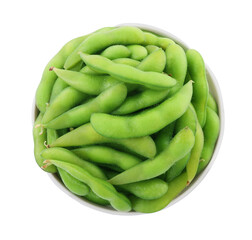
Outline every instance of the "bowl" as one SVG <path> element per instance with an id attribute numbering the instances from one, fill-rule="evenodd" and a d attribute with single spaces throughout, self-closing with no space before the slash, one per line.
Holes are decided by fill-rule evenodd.
<path id="1" fill-rule="evenodd" d="M 211 160 L 207 166 L 190 184 L 190 185 L 173 200 L 170 203 L 166 208 L 170 207 L 185 197 L 197 187 L 199 183 L 203 180 L 209 171 L 213 164 L 216 158 L 222 142 L 224 130 L 224 110 L 222 97 L 220 89 L 217 80 L 214 75 L 206 63 L 206 72 L 210 91 L 217 103 L 219 112 L 220 124 L 220 131 L 218 139 Z M 138 215 L 143 214 L 136 212 L 119 212 L 115 210 L 111 207 L 106 207 L 98 205 L 91 203 L 87 200 L 79 196 L 75 195 L 68 190 L 61 181 L 57 174 L 48 173 L 48 175 L 57 187 L 59 188 L 69 196 L 85 206 L 87 206 L 93 209 L 107 213 L 119 215 Z M 189 46 L 172 34 L 162 29 L 152 26 L 143 24 L 135 23 L 123 23 L 116 26 L 132 26 L 139 27 L 140 29 L 149 31 L 165 37 L 171 38 L 173 40 L 186 50 L 189 49 Z M 35 105 L 35 101 L 33 102 L 32 119 L 33 124 L 38 113 L 38 110 Z"/>

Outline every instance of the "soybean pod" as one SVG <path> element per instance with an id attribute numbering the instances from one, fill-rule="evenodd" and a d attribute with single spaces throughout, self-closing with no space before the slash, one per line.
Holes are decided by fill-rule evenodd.
<path id="1" fill-rule="evenodd" d="M 166 52 L 166 70 L 165 68 L 166 73 L 176 79 L 177 81 L 176 85 L 170 90 L 169 95 L 171 96 L 173 95 L 183 86 L 185 79 L 187 71 L 187 60 L 186 55 L 182 47 L 176 44 L 172 44 L 167 47 Z"/>
<path id="2" fill-rule="evenodd" d="M 145 213 L 151 213 L 159 211 L 166 207 L 172 200 L 176 197 L 186 188 L 187 184 L 187 176 L 186 172 L 184 172 L 169 183 L 169 187 L 167 193 L 166 193 L 161 197 L 157 199 L 151 200 L 146 200 L 135 197 L 131 197 L 130 199 L 132 203 L 132 207 L 134 211 Z"/>
<path id="3" fill-rule="evenodd" d="M 111 60 L 119 58 L 126 58 L 130 56 L 131 54 L 131 53 L 130 49 L 123 45 L 114 45 L 107 48 L 103 51 L 102 50 L 101 56 L 105 57 Z"/>
<path id="4" fill-rule="evenodd" d="M 45 131 L 43 131 L 41 135 L 41 129 L 35 126 L 40 125 L 43 117 L 43 114 L 41 113 L 40 112 L 34 124 L 33 129 L 33 133 L 34 149 L 34 153 L 35 159 L 40 168 L 43 164 L 43 159 L 40 154 L 41 154 L 42 151 L 46 149 L 45 143 L 47 140 L 47 132 Z M 55 166 L 51 166 L 46 169 L 42 169 L 48 172 L 53 173 L 57 172 L 57 170 Z"/>
<path id="5" fill-rule="evenodd" d="M 130 53 L 130 57 L 135 60 L 141 61 L 143 59 L 148 55 L 148 53 L 145 47 L 141 46 L 142 45 L 138 45 L 134 44 L 136 45 L 128 45 L 127 47 Z"/>
<path id="6" fill-rule="evenodd" d="M 169 124 L 177 119 L 185 112 L 188 107 L 191 100 L 192 94 L 192 82 L 189 82 L 181 88 L 173 97 L 169 98 L 157 106 L 132 116 L 116 116 L 103 113 L 94 113 L 91 117 L 91 123 L 95 130 L 102 135 L 107 137 L 114 138 L 129 138 L 146 136 L 154 133 L 160 130 Z"/>
<path id="7" fill-rule="evenodd" d="M 104 199 L 109 201 L 113 208 L 120 211 L 126 211 L 126 212 L 131 210 L 131 204 L 128 198 L 122 194 L 117 192 L 115 188 L 109 183 L 104 180 L 97 178 L 93 176 L 84 169 L 76 165 L 56 160 L 46 160 L 45 163 L 48 164 L 52 164 L 60 168 L 61 168 L 80 181 L 83 182 L 89 186 L 95 194 Z"/>
<path id="8" fill-rule="evenodd" d="M 94 176 L 102 179 L 106 179 L 106 176 L 100 168 L 94 164 L 90 162 L 84 160 L 80 158 L 69 150 L 68 150 L 64 148 L 59 148 L 55 147 L 53 148 L 48 148 L 41 152 L 41 155 L 44 160 L 51 159 L 53 158 L 54 159 L 71 163 L 79 166 L 85 169 L 89 172 Z"/>
<path id="9" fill-rule="evenodd" d="M 199 174 L 207 165 L 211 159 L 212 156 L 214 151 L 215 145 L 219 135 L 220 127 L 220 121 L 218 116 L 215 111 L 208 107 L 207 108 L 207 114 L 206 123 L 203 129 L 204 137 L 204 144 L 203 149 L 201 155 L 201 159 L 198 167 L 197 174 Z"/>
<path id="10" fill-rule="evenodd" d="M 77 127 L 88 122 L 89 122 L 92 113 L 99 112 L 109 113 L 113 110 L 120 106 L 126 97 L 127 93 L 127 87 L 122 83 L 118 83 L 120 84 L 115 85 L 108 89 L 103 92 L 95 98 L 90 100 L 85 103 L 74 108 L 62 114 L 56 118 L 55 118 L 43 126 L 47 128 L 59 129 L 71 127 Z"/>
<path id="11" fill-rule="evenodd" d="M 110 75 L 116 79 L 127 83 L 140 84 L 152 89 L 160 90 L 170 88 L 176 84 L 176 80 L 172 78 L 167 75 L 155 72 L 145 72 L 128 65 L 121 64 L 115 63 L 112 61 L 99 55 L 90 55 L 80 52 L 80 56 L 86 64 L 92 69 Z"/>
<path id="12" fill-rule="evenodd" d="M 72 54 L 69 55 L 65 63 L 64 68 L 67 69 L 71 68 L 73 66 L 77 63 L 81 61 L 81 59 L 78 53 L 80 52 L 80 51 L 85 53 L 92 54 L 96 53 L 112 45 L 119 44 L 125 45 L 132 44 L 140 44 L 144 42 L 145 36 L 144 38 L 144 34 L 139 28 L 126 26 L 124 27 L 120 27 L 107 32 L 98 33 L 94 34 L 81 43 L 75 50 Z"/>
<path id="13" fill-rule="evenodd" d="M 87 123 L 60 137 L 56 141 L 49 146 L 54 147 L 61 147 L 80 146 L 91 145 L 95 144 L 108 143 L 113 143 L 122 146 L 131 151 L 145 157 L 150 158 L 154 157 L 156 153 L 156 148 L 155 144 L 153 140 L 150 136 L 140 137 L 142 138 L 120 139 L 106 138 L 95 131 L 90 123 Z"/>
<path id="14" fill-rule="evenodd" d="M 209 90 L 208 84 L 206 76 L 206 73 L 204 61 L 202 57 L 196 50 L 191 49 L 186 52 L 186 53 L 188 64 L 188 70 L 191 77 L 194 82 L 193 86 L 193 90 L 192 103 L 194 107 L 197 114 L 198 120 L 202 128 L 203 127 L 204 127 L 206 119 L 206 113 L 207 105 Z"/>
<path id="15" fill-rule="evenodd" d="M 137 157 L 133 155 L 116 150 L 112 148 L 110 148 L 106 146 L 100 146 L 96 145 L 98 146 L 89 146 L 78 148 L 71 151 L 81 158 L 92 162 L 104 164 L 108 164 L 115 165 L 119 167 L 124 170 L 128 169 L 136 165 L 142 161 Z"/>
<path id="16" fill-rule="evenodd" d="M 162 174 L 168 170 L 172 165 L 182 158 L 188 153 L 189 153 L 192 148 L 194 144 L 194 140 L 195 140 L 193 132 L 190 128 L 186 127 L 177 134 L 171 141 L 167 148 L 158 155 L 153 159 L 149 159 L 117 175 L 108 181 L 114 185 L 118 185 L 141 181 L 153 178 Z"/>

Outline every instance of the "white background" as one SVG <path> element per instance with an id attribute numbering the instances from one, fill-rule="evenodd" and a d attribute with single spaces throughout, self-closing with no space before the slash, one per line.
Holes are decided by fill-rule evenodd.
<path id="1" fill-rule="evenodd" d="M 0 163 L 0 239 L 102 239 L 251 239 L 252 213 L 252 200 L 251 196 L 252 182 L 251 127 L 252 69 L 252 39 L 251 32 L 252 14 L 249 0 L 229 1 L 209 0 L 203 1 L 189 0 L 121 1 L 117 0 L 93 1 L 29 1 L 0 1 L 0 30 L 0 76 L 1 80 L 0 103 L 1 142 Z M 135 22 L 153 25 L 169 31 L 200 52 L 218 79 L 222 92 L 224 101 L 226 121 L 223 143 L 215 163 L 207 176 L 195 190 L 184 199 L 170 208 L 154 214 L 134 216 L 116 216 L 96 211 L 81 205 L 66 195 L 54 185 L 46 174 L 38 168 L 33 157 L 33 148 L 31 114 L 33 98 L 44 67 L 49 60 L 68 40 L 106 26 L 111 26 L 126 22 Z"/>

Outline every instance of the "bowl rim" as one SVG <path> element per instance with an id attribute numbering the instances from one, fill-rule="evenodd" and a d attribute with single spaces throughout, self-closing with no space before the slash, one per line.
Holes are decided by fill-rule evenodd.
<path id="1" fill-rule="evenodd" d="M 224 113 L 224 106 L 221 91 L 217 80 L 215 76 L 207 64 L 205 63 L 208 80 L 210 79 L 211 85 L 209 88 L 214 88 L 215 92 L 210 91 L 214 96 L 216 100 L 218 107 L 218 113 L 220 120 L 220 130 L 219 134 L 212 157 L 206 168 L 193 180 L 191 184 L 166 206 L 163 210 L 170 207 L 184 198 L 196 188 L 202 181 L 204 179 L 214 163 L 217 156 L 223 139 L 224 133 L 225 118 Z M 120 212 L 113 209 L 112 207 L 102 206 L 92 203 L 85 199 L 70 192 L 63 184 L 55 174 L 48 173 L 48 175 L 55 185 L 59 188 L 65 193 L 69 196 L 77 201 L 81 204 L 89 207 L 95 210 L 100 211 L 106 213 L 117 215 L 132 216 L 145 214 L 141 213 L 132 211 L 128 212 Z M 189 46 L 176 36 L 167 31 L 157 27 L 150 25 L 139 23 L 123 23 L 116 25 L 116 27 L 123 26 L 134 26 L 144 30 L 152 32 L 162 36 L 170 38 L 180 45 L 186 50 L 189 49 Z M 35 121 L 35 117 L 38 110 L 37 110 L 34 97 L 32 107 L 32 126 Z"/>

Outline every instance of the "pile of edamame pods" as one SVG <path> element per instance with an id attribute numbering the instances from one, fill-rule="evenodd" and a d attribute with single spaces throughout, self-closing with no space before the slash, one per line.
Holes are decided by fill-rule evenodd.
<path id="1" fill-rule="evenodd" d="M 159 211 L 165 207 L 192 182 L 195 177 L 205 168 L 211 159 L 219 133 L 218 107 L 214 98 L 209 92 L 204 60 L 196 50 L 190 49 L 186 51 L 172 40 L 138 28 L 129 26 L 107 27 L 87 35 L 71 40 L 50 60 L 45 69 L 36 93 L 36 105 L 39 112 L 33 128 L 35 158 L 39 166 L 46 172 L 57 174 L 69 191 L 95 204 L 112 207 L 119 211 L 135 211 L 147 213 Z"/>

